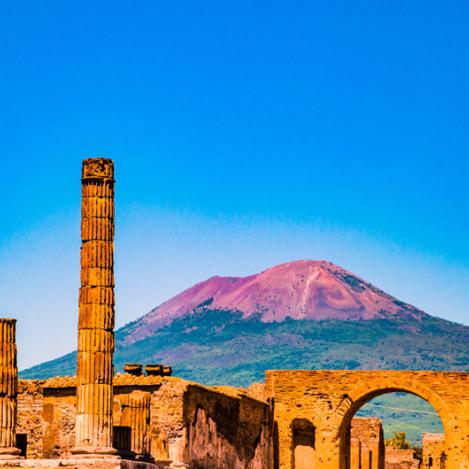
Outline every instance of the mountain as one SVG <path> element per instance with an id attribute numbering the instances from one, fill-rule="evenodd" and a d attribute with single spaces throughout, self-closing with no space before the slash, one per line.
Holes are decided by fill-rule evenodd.
<path id="1" fill-rule="evenodd" d="M 131 325 L 124 328 L 126 333 L 125 344 L 133 343 L 151 335 L 157 330 L 203 306 L 215 310 L 234 310 L 241 311 L 243 320 L 255 316 L 263 322 L 281 322 L 288 318 L 296 320 L 320 320 L 327 319 L 346 320 L 406 318 L 418 320 L 425 316 L 423 312 L 412 306 L 402 302 L 347 271 L 327 261 L 300 260 L 275 266 L 260 273 L 246 277 L 222 277 L 216 276 L 195 285 L 154 309 Z"/>
<path id="2" fill-rule="evenodd" d="M 397 299 L 344 269 L 326 261 L 308 261 L 304 260 L 277 265 L 260 273 L 246 277 L 213 277 L 182 292 L 133 322 L 116 331 L 115 366 L 119 371 L 125 362 L 164 362 L 172 365 L 177 375 L 209 384 L 247 385 L 262 380 L 265 369 L 299 368 L 314 369 L 324 368 L 339 369 L 431 369 L 468 371 L 469 367 L 469 327 L 431 316 L 415 307 Z M 75 352 L 33 367 L 20 373 L 22 377 L 38 378 L 75 373 Z"/>
<path id="3" fill-rule="evenodd" d="M 171 364 L 176 375 L 203 383 L 245 386 L 264 380 L 265 369 L 417 369 L 469 371 L 469 327 L 431 316 L 411 305 L 400 301 L 346 270 L 326 261 L 298 261 L 279 265 L 247 277 L 213 277 L 188 289 L 131 323 L 116 331 L 115 367 L 118 372 L 126 362 Z M 388 436 L 390 429 L 405 428 L 412 431 L 413 442 L 417 440 L 422 430 L 430 431 L 441 428 L 437 417 L 414 401 L 402 403 L 402 397 L 381 396 L 380 404 L 363 410 L 365 416 L 372 409 L 373 415 L 383 418 Z M 76 352 L 20 372 L 21 378 L 42 378 L 75 373 Z"/>

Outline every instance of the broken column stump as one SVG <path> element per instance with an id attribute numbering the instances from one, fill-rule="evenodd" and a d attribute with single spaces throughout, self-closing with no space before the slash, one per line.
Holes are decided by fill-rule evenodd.
<path id="1" fill-rule="evenodd" d="M 17 356 L 15 336 L 16 336 L 16 319 L 0 318 L 0 460 L 7 459 L 18 459 L 20 452 L 16 445 L 17 394 L 18 384 Z"/>

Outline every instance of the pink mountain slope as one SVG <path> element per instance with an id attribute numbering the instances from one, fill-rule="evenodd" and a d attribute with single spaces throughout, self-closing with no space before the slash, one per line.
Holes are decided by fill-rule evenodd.
<path id="1" fill-rule="evenodd" d="M 382 318 L 396 316 L 421 318 L 425 313 L 389 295 L 347 271 L 327 261 L 300 260 L 275 266 L 260 273 L 246 277 L 220 277 L 216 276 L 195 285 L 172 298 L 148 313 L 133 324 L 124 342 L 133 342 L 151 334 L 155 330 L 203 306 L 207 306 L 211 309 L 237 310 L 242 312 L 244 318 L 248 318 L 256 313 L 263 322 L 282 321 L 288 317 L 298 320 L 318 320 L 327 319 L 350 320 Z"/>

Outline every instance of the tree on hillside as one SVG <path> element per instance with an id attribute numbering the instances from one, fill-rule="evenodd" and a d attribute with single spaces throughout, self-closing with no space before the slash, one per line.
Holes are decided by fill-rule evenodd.
<path id="1" fill-rule="evenodd" d="M 391 447 L 399 449 L 409 449 L 411 448 L 411 444 L 406 439 L 406 433 L 404 432 L 393 432 L 393 436 L 389 439 L 385 440 L 385 445 Z"/>

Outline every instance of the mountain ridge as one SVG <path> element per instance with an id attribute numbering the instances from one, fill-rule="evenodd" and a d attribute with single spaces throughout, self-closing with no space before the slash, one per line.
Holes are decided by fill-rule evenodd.
<path id="1" fill-rule="evenodd" d="M 248 277 L 230 277 L 214 276 L 185 290 L 141 317 L 116 330 L 115 370 L 121 370 L 125 361 L 150 362 L 165 361 L 181 376 L 208 384 L 248 385 L 252 382 L 262 380 L 264 369 L 299 368 L 323 368 L 430 369 L 466 371 L 469 367 L 469 327 L 431 316 L 419 309 L 392 296 L 348 271 L 327 261 L 311 261 L 303 260 L 280 264 Z M 22 377 L 38 378 L 74 373 L 76 356 L 72 353 L 21 372 Z M 201 365 L 198 360 L 203 355 L 205 362 Z"/>
<path id="2" fill-rule="evenodd" d="M 166 301 L 132 323 L 132 332 L 126 335 L 126 343 L 131 343 L 145 338 L 156 330 L 169 324 L 176 318 L 180 318 L 201 306 L 208 306 L 217 310 L 234 310 L 241 311 L 245 319 L 257 314 L 262 322 L 281 322 L 287 318 L 313 320 L 330 319 L 351 320 L 393 317 L 397 314 L 420 320 L 426 313 L 411 305 L 403 302 L 348 271 L 328 261 L 298 260 L 273 266 L 259 273 L 243 277 L 233 277 L 215 276 L 194 285 Z"/>

